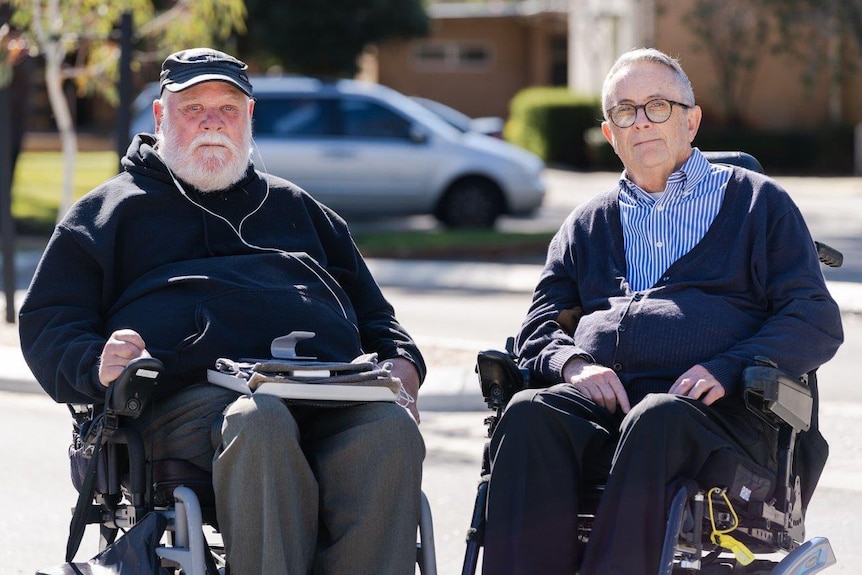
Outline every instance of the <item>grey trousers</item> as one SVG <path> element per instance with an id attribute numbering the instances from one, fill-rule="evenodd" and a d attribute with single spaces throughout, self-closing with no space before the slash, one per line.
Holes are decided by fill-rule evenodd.
<path id="1" fill-rule="evenodd" d="M 416 532 L 420 511 L 421 468 L 425 450 L 417 425 L 403 408 L 393 403 L 379 402 L 343 407 L 290 406 L 273 396 L 242 397 L 216 386 L 194 386 L 157 403 L 144 428 L 144 439 L 154 458 L 184 458 L 213 473 L 217 514 L 232 575 L 331 574 L 401 575 L 415 572 Z M 224 412 L 221 444 L 213 449 L 212 426 Z"/>

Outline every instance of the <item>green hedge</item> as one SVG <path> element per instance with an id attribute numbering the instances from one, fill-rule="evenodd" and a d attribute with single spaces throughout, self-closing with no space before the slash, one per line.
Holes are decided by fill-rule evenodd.
<path id="1" fill-rule="evenodd" d="M 586 169 L 590 167 L 590 160 L 587 146 L 583 136 L 586 130 L 599 124 L 601 120 L 601 112 L 599 98 L 574 94 L 564 87 L 533 87 L 520 91 L 513 99 L 510 105 L 510 115 L 505 130 L 505 136 L 507 140 L 536 154 L 547 163 L 564 165 L 575 168 Z"/>

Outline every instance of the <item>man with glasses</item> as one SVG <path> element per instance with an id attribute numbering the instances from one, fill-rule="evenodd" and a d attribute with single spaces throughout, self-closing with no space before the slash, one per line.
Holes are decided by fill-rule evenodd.
<path id="1" fill-rule="evenodd" d="M 843 338 L 839 309 L 827 291 L 811 236 L 792 199 L 769 178 L 743 169 L 711 164 L 691 145 L 702 119 L 689 80 L 677 61 L 654 49 L 638 49 L 620 56 L 606 77 L 601 95 L 605 118 L 601 129 L 625 167 L 617 187 L 574 209 L 554 238 L 529 311 L 515 342 L 522 367 L 551 387 L 521 391 L 510 403 L 491 440 L 492 470 L 488 501 L 483 572 L 487 575 L 514 573 L 625 575 L 657 572 L 664 535 L 667 485 L 678 477 L 698 478 L 709 455 L 726 450 L 758 466 L 775 470 L 774 456 L 763 442 L 764 423 L 745 409 L 740 389 L 742 371 L 763 356 L 790 373 L 799 377 L 832 358 Z M 606 483 L 588 545 L 579 544 L 577 525 L 578 502 L 585 485 Z"/>

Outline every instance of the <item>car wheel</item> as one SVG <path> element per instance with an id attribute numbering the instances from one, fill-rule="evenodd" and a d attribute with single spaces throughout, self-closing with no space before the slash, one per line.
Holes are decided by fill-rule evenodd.
<path id="1" fill-rule="evenodd" d="M 497 219 L 503 212 L 503 205 L 500 193 L 494 184 L 486 180 L 474 178 L 457 181 L 447 192 L 440 202 L 436 214 L 438 219 L 446 226 L 452 228 L 489 228 L 493 226 Z"/>

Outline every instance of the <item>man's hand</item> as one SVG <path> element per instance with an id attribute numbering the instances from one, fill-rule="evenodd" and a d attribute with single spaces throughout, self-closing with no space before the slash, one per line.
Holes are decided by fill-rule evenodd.
<path id="1" fill-rule="evenodd" d="M 627 394 L 621 382 L 614 371 L 606 367 L 588 362 L 580 358 L 573 358 L 566 363 L 562 373 L 564 380 L 569 383 L 582 394 L 613 414 L 619 407 L 624 413 L 628 413 L 631 408 Z"/>
<path id="2" fill-rule="evenodd" d="M 722 384 L 716 380 L 712 374 L 705 368 L 700 365 L 695 365 L 680 376 L 671 387 L 669 393 L 683 396 L 702 401 L 705 405 L 710 405 L 725 395 L 726 391 Z"/>
<path id="3" fill-rule="evenodd" d="M 125 367 L 134 359 L 141 357 L 151 357 L 142 338 L 137 332 L 129 329 L 124 329 L 113 332 L 103 348 L 99 364 L 99 382 L 105 387 L 109 387 L 111 383 L 119 377 Z"/>
<path id="4" fill-rule="evenodd" d="M 420 384 L 419 378 L 419 374 L 414 364 L 405 358 L 397 357 L 384 360 L 382 361 L 392 363 L 392 375 L 400 379 L 405 391 L 412 397 L 414 401 L 408 404 L 406 407 L 413 417 L 417 424 L 421 423 L 418 408 L 418 396 Z"/>

